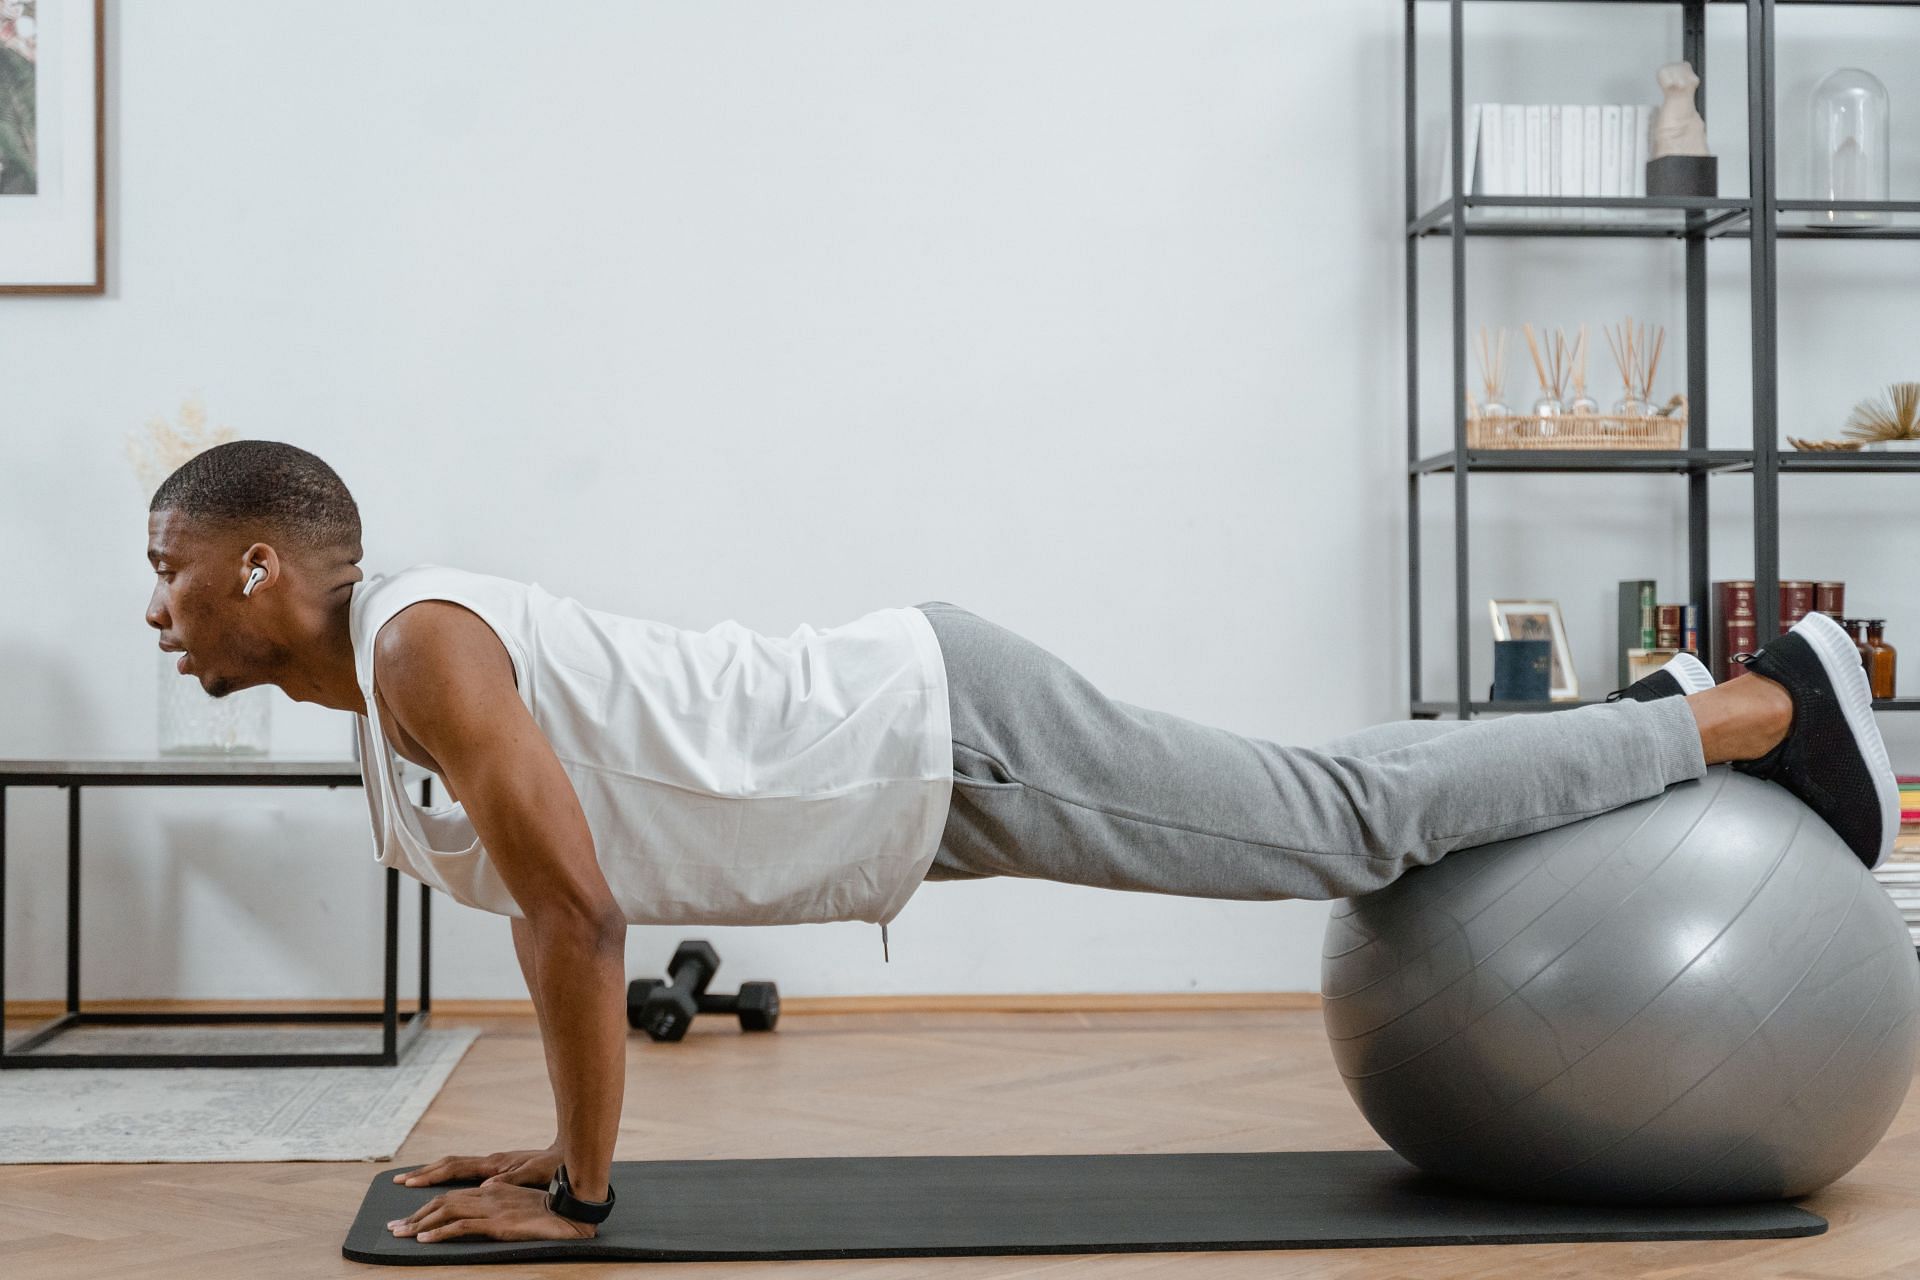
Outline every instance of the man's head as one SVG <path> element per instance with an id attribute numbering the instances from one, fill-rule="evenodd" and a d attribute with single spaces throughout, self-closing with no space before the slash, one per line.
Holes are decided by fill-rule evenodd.
<path id="1" fill-rule="evenodd" d="M 217 446 L 190 459 L 163 482 L 150 501 L 148 555 L 158 578 L 146 612 L 164 650 L 183 653 L 179 665 L 215 697 L 258 684 L 276 682 L 297 698 L 315 676 L 301 669 L 324 665 L 322 646 L 344 634 L 344 604 L 360 577 L 361 531 L 357 505 L 339 476 L 320 458 L 292 444 L 245 439 Z"/>

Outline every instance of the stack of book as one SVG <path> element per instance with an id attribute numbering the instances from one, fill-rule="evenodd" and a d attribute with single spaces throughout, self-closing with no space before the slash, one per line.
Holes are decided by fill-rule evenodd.
<path id="1" fill-rule="evenodd" d="M 1718 683 L 1745 674 L 1745 667 L 1731 661 L 1732 654 L 1757 652 L 1763 643 L 1757 632 L 1757 614 L 1754 600 L 1755 584 L 1750 580 L 1730 580 L 1713 583 L 1712 618 L 1711 672 Z M 1845 606 L 1845 581 L 1782 580 L 1778 585 L 1778 633 L 1783 635 L 1810 612 L 1823 612 L 1837 619 L 1843 615 Z"/>
<path id="2" fill-rule="evenodd" d="M 1644 197 L 1652 105 L 1518 104 L 1485 103 L 1468 106 L 1463 124 L 1463 190 L 1469 195 L 1568 197 Z M 1441 198 L 1451 195 L 1450 146 L 1443 153 Z M 1581 210 L 1528 210 L 1529 216 L 1580 216 Z"/>
<path id="3" fill-rule="evenodd" d="M 1900 910 L 1916 946 L 1920 948 L 1920 776 L 1900 776 L 1901 810 L 1901 826 L 1894 849 L 1887 862 L 1873 873 Z"/>
<path id="4" fill-rule="evenodd" d="M 1620 580 L 1618 598 L 1617 683 L 1622 688 L 1659 668 L 1681 651 L 1700 654 L 1698 621 L 1694 606 L 1689 603 L 1659 603 L 1656 599 L 1656 580 Z"/>

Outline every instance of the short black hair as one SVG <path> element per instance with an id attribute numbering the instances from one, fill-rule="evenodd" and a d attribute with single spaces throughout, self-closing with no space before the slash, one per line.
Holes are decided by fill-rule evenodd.
<path id="1" fill-rule="evenodd" d="M 290 444 L 263 440 L 239 440 L 210 447 L 175 470 L 155 491 L 149 511 L 172 510 L 189 517 L 231 524 L 257 524 L 289 535 L 311 547 L 350 549 L 357 561 L 362 530 L 357 504 L 338 474 L 318 456 Z"/>

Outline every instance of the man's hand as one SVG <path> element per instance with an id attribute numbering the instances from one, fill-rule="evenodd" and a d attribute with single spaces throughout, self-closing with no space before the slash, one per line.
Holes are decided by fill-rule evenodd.
<path id="1" fill-rule="evenodd" d="M 413 1170 L 394 1175 L 393 1181 L 407 1186 L 429 1186 L 446 1182 L 482 1179 L 488 1184 L 501 1182 L 544 1188 L 549 1184 L 564 1158 L 558 1143 L 545 1149 L 502 1151 L 483 1156 L 447 1156 Z"/>
<path id="2" fill-rule="evenodd" d="M 480 1187 L 455 1190 L 434 1198 L 407 1218 L 393 1220 L 386 1225 L 394 1235 L 432 1242 L 471 1237 L 499 1240 L 565 1240 L 593 1238 L 598 1233 L 594 1224 L 578 1222 L 550 1212 L 545 1206 L 545 1192 L 496 1181 Z"/>

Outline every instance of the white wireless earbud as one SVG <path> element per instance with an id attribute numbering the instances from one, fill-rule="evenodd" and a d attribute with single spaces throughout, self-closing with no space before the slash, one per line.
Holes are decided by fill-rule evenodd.
<path id="1" fill-rule="evenodd" d="M 266 576 L 265 568 L 256 566 L 250 573 L 243 589 L 243 595 L 250 596 L 252 592 Z"/>

